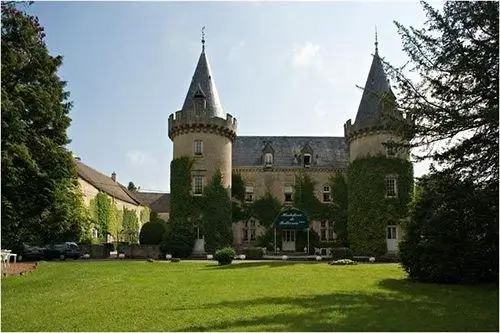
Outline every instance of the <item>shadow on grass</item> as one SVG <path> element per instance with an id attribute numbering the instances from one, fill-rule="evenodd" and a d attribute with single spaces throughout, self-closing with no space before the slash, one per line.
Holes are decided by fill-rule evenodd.
<path id="1" fill-rule="evenodd" d="M 271 267 L 269 268 L 288 266 L 300 264 L 327 264 L 326 262 L 308 261 L 279 261 L 263 260 L 259 260 L 261 261 L 243 262 L 233 261 L 233 263 L 229 265 L 220 266 L 216 265 L 207 265 L 205 269 L 220 269 L 218 270 L 235 269 L 247 268 L 258 267 Z"/>
<path id="2" fill-rule="evenodd" d="M 408 288 L 415 284 L 405 280 L 390 279 L 383 282 L 390 289 L 407 293 L 393 292 L 363 293 L 335 293 L 322 295 L 291 297 L 265 297 L 249 300 L 228 301 L 211 304 L 204 304 L 203 308 L 215 308 L 222 314 L 226 310 L 239 309 L 240 314 L 229 319 L 222 315 L 203 324 L 195 323 L 179 329 L 181 331 L 358 331 L 498 331 L 498 307 L 490 306 L 495 300 L 469 299 L 464 297 L 461 304 L 457 304 L 457 299 L 461 299 L 459 290 L 447 296 L 442 294 L 436 296 L 433 292 L 438 286 L 427 291 L 420 289 L 414 296 Z M 174 311 L 201 310 L 196 307 L 182 307 Z"/>

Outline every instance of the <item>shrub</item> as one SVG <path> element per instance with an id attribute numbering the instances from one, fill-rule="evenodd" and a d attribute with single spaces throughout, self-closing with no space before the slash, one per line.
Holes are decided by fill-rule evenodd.
<path id="1" fill-rule="evenodd" d="M 342 247 L 338 247 L 340 248 L 332 248 L 331 251 L 331 255 L 333 260 L 346 259 L 353 259 L 353 255 L 351 250 L 348 248 Z"/>
<path id="2" fill-rule="evenodd" d="M 163 239 L 163 235 L 165 232 L 165 228 L 163 224 L 158 222 L 146 222 L 142 227 L 139 236 L 139 241 L 141 245 L 159 245 Z"/>
<path id="3" fill-rule="evenodd" d="M 331 262 L 330 261 L 330 265 L 355 265 L 358 263 L 350 259 L 341 259 L 339 260 L 335 260 Z"/>
<path id="4" fill-rule="evenodd" d="M 246 257 L 246 259 L 260 259 L 262 258 L 264 254 L 262 248 L 247 248 L 242 251 L 243 255 L 244 253 Z"/>
<path id="5" fill-rule="evenodd" d="M 214 257 L 215 260 L 218 261 L 219 265 L 227 265 L 231 264 L 233 260 L 235 255 L 235 251 L 232 247 L 227 247 L 220 250 L 217 250 Z"/>

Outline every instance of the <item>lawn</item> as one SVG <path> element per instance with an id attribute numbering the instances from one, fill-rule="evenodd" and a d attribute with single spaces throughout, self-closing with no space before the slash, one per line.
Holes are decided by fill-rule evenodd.
<path id="1" fill-rule="evenodd" d="M 2 277 L 1 325 L 3 331 L 225 331 L 499 331 L 498 285 L 469 286 L 420 284 L 407 281 L 401 268 L 395 264 L 362 264 L 355 266 L 332 266 L 322 263 L 244 262 L 221 268 L 210 262 L 182 262 L 178 263 L 135 261 L 112 262 L 108 261 L 96 262 L 71 261 L 42 263 L 36 271 L 24 276 Z"/>

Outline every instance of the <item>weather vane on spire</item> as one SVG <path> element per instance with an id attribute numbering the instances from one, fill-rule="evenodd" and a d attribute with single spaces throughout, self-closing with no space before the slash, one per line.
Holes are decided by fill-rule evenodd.
<path id="1" fill-rule="evenodd" d="M 205 45 L 205 26 L 203 26 L 201 30 L 202 31 L 202 35 L 200 36 L 202 36 L 201 40 L 202 44 L 202 48 L 204 51 Z"/>
<path id="2" fill-rule="evenodd" d="M 378 54 L 378 37 L 377 32 L 377 28 L 375 25 L 375 53 Z"/>

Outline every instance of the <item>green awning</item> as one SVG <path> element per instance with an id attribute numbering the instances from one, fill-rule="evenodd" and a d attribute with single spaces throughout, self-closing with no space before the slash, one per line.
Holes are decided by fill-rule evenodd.
<path id="1" fill-rule="evenodd" d="M 309 223 L 306 213 L 298 209 L 294 208 L 290 208 L 279 213 L 274 222 L 273 227 L 279 229 L 305 229 L 309 227 Z"/>

